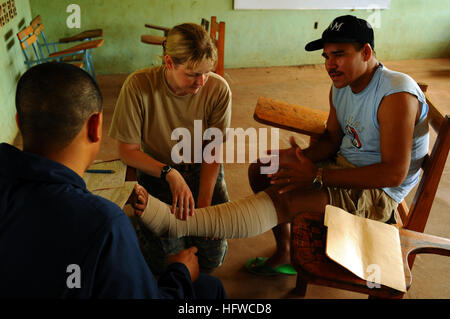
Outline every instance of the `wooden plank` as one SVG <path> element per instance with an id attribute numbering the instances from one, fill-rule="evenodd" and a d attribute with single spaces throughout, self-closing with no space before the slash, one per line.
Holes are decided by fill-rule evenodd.
<path id="1" fill-rule="evenodd" d="M 328 117 L 328 113 L 320 110 L 316 110 L 302 106 L 291 104 L 281 101 L 261 97 L 258 100 L 254 113 L 254 119 L 259 122 L 265 124 L 293 131 L 310 136 L 320 136 L 325 130 Z"/>
<path id="2" fill-rule="evenodd" d="M 100 47 L 104 42 L 104 40 L 102 39 L 97 39 L 99 40 L 94 40 L 86 42 L 83 42 L 73 47 L 57 52 L 50 54 L 49 57 L 55 57 L 80 51 L 85 50 L 96 48 Z"/>
<path id="3" fill-rule="evenodd" d="M 445 116 L 443 112 L 437 107 L 429 97 L 427 94 L 425 94 L 427 103 L 429 107 L 428 118 L 429 123 L 435 131 L 439 131 L 440 128 L 444 121 Z"/>
<path id="4" fill-rule="evenodd" d="M 430 254 L 436 254 L 446 256 L 450 256 L 450 240 L 445 238 L 440 237 L 409 230 L 402 228 L 399 230 L 402 248 L 404 264 L 405 273 L 406 279 L 410 278 L 410 285 L 412 282 L 412 278 L 411 271 L 414 261 L 416 253 L 417 254 L 425 253 Z"/>
<path id="5" fill-rule="evenodd" d="M 34 33 L 35 35 L 39 35 L 43 30 L 44 28 L 44 24 L 40 24 L 37 28 L 34 29 Z"/>
<path id="6" fill-rule="evenodd" d="M 219 24 L 217 22 L 217 18 L 216 16 L 212 16 L 211 18 L 210 31 L 210 36 L 214 39 L 216 40 L 217 38 L 216 34 L 219 30 Z"/>
<path id="7" fill-rule="evenodd" d="M 170 28 L 165 27 L 152 24 L 145 24 L 145 27 L 154 29 L 164 31 L 165 35 L 167 35 L 167 34 L 170 30 Z"/>
<path id="8" fill-rule="evenodd" d="M 103 30 L 101 29 L 93 29 L 91 30 L 87 30 L 80 33 L 72 36 L 59 39 L 59 42 L 66 43 L 70 42 L 81 41 L 86 39 L 99 37 L 103 36 Z"/>
<path id="9" fill-rule="evenodd" d="M 21 41 L 21 45 L 22 49 L 25 49 L 34 43 L 37 39 L 36 35 L 32 34 L 34 35 L 32 35 L 22 42 Z"/>
<path id="10" fill-rule="evenodd" d="M 409 210 L 407 203 L 403 200 L 398 206 L 397 211 L 399 215 L 400 220 L 399 221 L 396 215 L 397 224 L 401 227 L 405 224 L 407 223 L 408 214 Z"/>
<path id="11" fill-rule="evenodd" d="M 148 44 L 158 45 L 162 45 L 166 38 L 161 36 L 146 35 L 142 35 L 141 38 L 141 42 Z"/>
<path id="12" fill-rule="evenodd" d="M 440 129 L 431 153 L 429 159 L 425 162 L 424 172 L 419 184 L 417 191 L 410 208 L 408 222 L 404 227 L 408 229 L 419 232 L 423 232 L 434 201 L 435 196 L 445 165 L 449 153 L 450 145 L 450 120 L 448 115 Z"/>
<path id="13" fill-rule="evenodd" d="M 18 33 L 17 34 L 18 37 L 20 41 L 22 41 L 28 36 L 33 33 L 33 27 L 31 26 L 29 26 L 27 27 Z"/>
<path id="14" fill-rule="evenodd" d="M 31 21 L 30 25 L 33 29 L 37 27 L 40 23 L 41 25 L 42 19 L 40 15 L 39 15 L 37 16 Z"/>
<path id="15" fill-rule="evenodd" d="M 224 61 L 225 41 L 225 22 L 220 22 L 219 27 L 219 34 L 217 42 L 218 60 L 216 69 L 216 73 L 222 76 L 224 76 Z"/>

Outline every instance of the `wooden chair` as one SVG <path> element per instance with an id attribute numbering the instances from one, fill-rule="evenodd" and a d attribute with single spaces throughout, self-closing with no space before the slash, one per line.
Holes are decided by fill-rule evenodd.
<path id="1" fill-rule="evenodd" d="M 430 253 L 450 256 L 450 240 L 423 233 L 435 196 L 450 148 L 449 116 L 442 114 L 426 94 L 429 107 L 428 120 L 430 127 L 437 132 L 437 137 L 431 152 L 424 161 L 422 166 L 423 172 L 410 208 L 408 208 L 405 200 L 400 204 L 396 213 L 400 236 L 406 283 L 408 290 L 412 283 L 411 269 L 414 262 L 414 256 L 419 253 Z M 300 214 L 292 221 L 291 244 L 291 262 L 298 272 L 296 288 L 294 292 L 301 296 L 305 296 L 308 283 L 354 291 L 367 294 L 372 297 L 391 298 L 401 298 L 404 293 L 385 286 L 378 288 L 369 288 L 366 281 L 359 278 L 349 271 L 331 260 L 325 255 L 326 228 L 323 224 L 324 215 L 310 214 Z M 277 101 L 266 99 L 259 99 L 254 114 L 255 121 L 310 135 L 313 141 L 325 130 L 326 112 L 316 111 Z M 426 85 L 420 85 L 423 91 L 426 92 Z"/>
<path id="2" fill-rule="evenodd" d="M 31 25 L 18 32 L 17 34 L 25 60 L 25 63 L 29 69 L 30 68 L 35 65 L 47 62 L 56 61 L 61 61 L 74 64 L 79 67 L 83 67 L 83 63 L 84 55 L 77 52 L 75 54 L 71 53 L 55 52 L 52 57 L 44 55 L 43 49 L 38 46 L 37 41 L 38 41 L 37 36 L 39 34 L 39 30 L 35 31 Z"/>
<path id="3" fill-rule="evenodd" d="M 94 29 L 90 30 L 87 30 L 72 36 L 61 38 L 59 39 L 59 43 L 70 43 L 84 41 L 90 41 L 94 38 L 101 37 L 103 36 L 103 30 L 101 29 Z"/>
<path id="4" fill-rule="evenodd" d="M 94 38 L 98 38 L 103 36 L 103 30 L 101 29 L 93 29 L 89 30 L 86 30 L 74 35 L 67 37 L 60 38 L 57 42 L 63 44 L 70 43 L 85 42 L 89 42 L 93 40 Z M 86 60 L 87 61 L 89 66 L 90 72 L 96 80 L 94 65 L 92 57 L 92 53 L 94 48 L 90 49 L 86 49 Z"/>
<path id="5" fill-rule="evenodd" d="M 222 22 L 217 22 L 217 18 L 213 15 L 211 18 L 210 30 L 210 34 L 212 38 L 215 42 L 217 49 L 218 59 L 215 73 L 220 74 L 223 78 L 224 74 L 224 60 L 225 38 L 225 22 L 221 21 Z"/>
<path id="6" fill-rule="evenodd" d="M 41 16 L 39 15 L 31 21 L 30 26 L 33 30 L 34 34 L 36 37 L 36 45 L 41 59 L 58 57 L 58 61 L 73 63 L 85 69 L 95 79 L 96 79 L 94 67 L 92 59 L 92 49 L 100 47 L 104 43 L 103 39 L 92 40 L 92 38 L 102 36 L 102 30 L 100 29 L 86 31 L 74 36 L 60 39 L 58 42 L 49 42 L 44 32 L 44 25 Z M 58 46 L 65 44 L 74 43 L 79 42 L 74 46 L 58 50 Z M 62 54 L 64 56 L 60 58 Z"/>
<path id="7" fill-rule="evenodd" d="M 163 46 L 163 44 L 170 30 L 170 28 L 165 27 L 152 24 L 145 24 L 146 29 L 147 28 L 163 31 L 164 35 L 165 36 L 146 35 L 142 35 L 141 38 L 141 42 L 148 44 L 155 45 L 159 45 Z"/>
<path id="8" fill-rule="evenodd" d="M 224 59 L 225 37 L 225 22 L 217 22 L 217 17 L 213 16 L 211 18 L 211 22 L 203 18 L 201 24 L 207 32 L 210 26 L 209 32 L 211 37 L 214 41 L 216 45 L 218 54 L 218 60 L 215 72 L 216 73 L 224 77 Z M 165 53 L 163 44 L 171 28 L 150 24 L 145 24 L 145 27 L 152 29 L 158 30 L 164 32 L 164 36 L 148 35 L 141 35 L 141 42 L 152 45 L 159 45 L 163 47 L 163 54 Z"/>

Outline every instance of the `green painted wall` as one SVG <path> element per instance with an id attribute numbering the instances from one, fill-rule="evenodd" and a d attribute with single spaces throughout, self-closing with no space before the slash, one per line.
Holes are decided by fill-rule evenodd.
<path id="1" fill-rule="evenodd" d="M 162 34 L 154 30 L 146 29 L 143 24 L 148 23 L 170 26 L 184 22 L 193 22 L 200 23 L 202 17 L 207 18 L 213 15 L 226 22 L 226 41 L 225 68 L 313 64 L 323 62 L 319 53 L 308 53 L 304 51 L 305 44 L 310 40 L 318 38 L 334 17 L 344 14 L 353 14 L 366 19 L 374 12 L 365 10 L 350 11 L 346 10 L 270 10 L 234 11 L 233 0 L 41 0 L 31 0 L 31 4 L 33 15 L 40 14 L 46 23 L 48 34 L 54 39 L 72 34 L 80 30 L 66 28 L 66 20 L 69 15 L 66 11 L 66 7 L 73 2 L 81 6 L 81 30 L 100 27 L 104 29 L 105 44 L 95 52 L 94 60 L 98 74 L 125 73 L 160 62 L 157 57 L 161 52 L 161 48 L 140 43 L 141 34 Z M 386 60 L 450 56 L 450 18 L 449 0 L 391 0 L 391 9 L 380 11 L 380 28 L 375 29 L 377 57 Z M 314 22 L 318 22 L 318 28 L 314 29 Z"/>
<path id="2" fill-rule="evenodd" d="M 0 29 L 0 72 L 0 141 L 12 142 L 17 132 L 14 119 L 15 113 L 14 99 L 17 80 L 24 71 L 23 58 L 15 35 L 24 23 L 28 24 L 33 17 L 39 14 L 43 17 L 48 37 L 52 40 L 71 35 L 90 28 L 103 28 L 105 44 L 94 52 L 94 63 L 98 74 L 128 73 L 139 68 L 160 64 L 158 57 L 161 53 L 161 48 L 140 43 L 141 34 L 161 34 L 154 30 L 145 29 L 144 24 L 149 23 L 170 26 L 184 22 L 193 22 L 200 23 L 201 18 L 209 18 L 213 15 L 226 22 L 226 41 L 225 68 L 297 65 L 323 63 L 319 52 L 311 53 L 304 51 L 304 47 L 307 42 L 318 38 L 334 17 L 350 13 L 366 19 L 375 12 L 363 10 L 352 11 L 348 10 L 270 10 L 235 11 L 231 0 L 15 0 L 19 15 L 5 27 Z M 379 12 L 380 28 L 375 28 L 375 48 L 379 59 L 384 60 L 441 57 L 450 57 L 450 11 L 449 0 L 392 0 L 390 9 Z M 66 12 L 67 6 L 73 3 L 81 6 L 81 29 L 69 29 L 66 24 L 66 19 L 71 14 Z M 318 28 L 314 29 L 314 22 L 318 22 Z"/>
<path id="3" fill-rule="evenodd" d="M 15 93 L 17 81 L 26 69 L 22 52 L 19 45 L 16 35 L 24 26 L 30 22 L 31 16 L 31 12 L 28 0 L 16 0 L 17 16 L 10 20 L 7 24 L 0 28 L 0 93 L 0 142 L 12 143 L 18 132 L 15 120 Z"/>

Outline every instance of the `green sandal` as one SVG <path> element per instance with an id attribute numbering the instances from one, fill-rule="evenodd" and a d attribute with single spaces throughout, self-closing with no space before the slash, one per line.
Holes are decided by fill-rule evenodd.
<path id="1" fill-rule="evenodd" d="M 253 274 L 264 276 L 285 275 L 297 275 L 297 273 L 293 267 L 293 266 L 289 264 L 285 264 L 277 266 L 278 267 L 273 268 L 267 265 L 266 262 L 268 258 L 266 257 L 256 257 L 248 260 L 245 266 L 248 271 Z"/>

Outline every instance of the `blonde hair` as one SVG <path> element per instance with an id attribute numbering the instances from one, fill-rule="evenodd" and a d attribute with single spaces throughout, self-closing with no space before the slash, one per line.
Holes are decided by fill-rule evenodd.
<path id="1" fill-rule="evenodd" d="M 188 67 L 193 68 L 200 63 L 204 61 L 211 61 L 214 66 L 217 64 L 217 49 L 212 39 L 207 32 L 202 26 L 192 23 L 185 23 L 173 27 L 169 32 L 164 47 L 164 54 L 170 56 L 176 65 L 187 63 Z"/>

